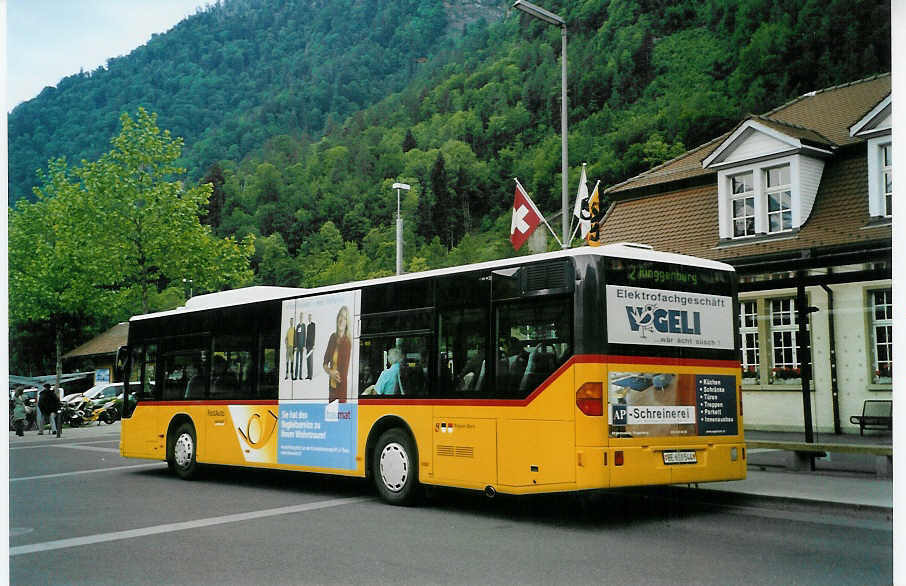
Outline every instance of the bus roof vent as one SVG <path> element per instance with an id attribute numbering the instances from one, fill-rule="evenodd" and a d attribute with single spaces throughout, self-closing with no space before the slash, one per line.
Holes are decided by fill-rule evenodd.
<path id="1" fill-rule="evenodd" d="M 619 242 L 614 245 L 647 250 L 653 250 L 653 247 L 649 245 L 641 243 L 627 242 Z"/>
<path id="2" fill-rule="evenodd" d="M 530 265 L 526 266 L 526 290 L 531 291 L 549 289 L 561 289 L 569 287 L 568 270 L 569 263 L 562 261 Z"/>

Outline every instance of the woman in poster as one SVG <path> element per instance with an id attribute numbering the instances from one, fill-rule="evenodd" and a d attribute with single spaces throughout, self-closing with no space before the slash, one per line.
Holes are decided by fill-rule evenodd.
<path id="1" fill-rule="evenodd" d="M 349 311 L 347 306 L 342 306 L 338 313 L 336 324 L 336 332 L 331 334 L 328 343 L 323 362 L 324 370 L 329 374 L 329 402 L 336 400 L 345 403 L 347 396 L 347 378 L 351 349 L 351 341 L 349 333 Z"/>

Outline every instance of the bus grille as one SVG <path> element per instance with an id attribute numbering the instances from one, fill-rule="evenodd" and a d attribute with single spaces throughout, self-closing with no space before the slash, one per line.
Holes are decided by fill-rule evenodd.
<path id="1" fill-rule="evenodd" d="M 529 291 L 566 288 L 568 285 L 568 278 L 567 263 L 563 262 L 556 262 L 552 263 L 545 263 L 534 265 L 530 265 L 526 267 L 526 289 Z"/>
<path id="2" fill-rule="evenodd" d="M 474 458 L 474 447 L 465 446 L 438 445 L 436 448 L 436 454 L 439 456 L 457 457 L 466 458 Z"/>

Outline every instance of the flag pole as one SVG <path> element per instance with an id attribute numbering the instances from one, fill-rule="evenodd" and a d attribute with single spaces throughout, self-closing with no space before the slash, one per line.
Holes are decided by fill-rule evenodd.
<path id="1" fill-rule="evenodd" d="M 563 247 L 563 243 L 549 224 L 544 216 L 537 207 L 529 195 L 528 200 L 531 205 L 533 209 L 538 215 L 541 219 L 544 224 L 549 230 L 562 249 Z M 526 195 L 528 195 L 527 191 L 521 184 L 518 179 L 514 177 L 514 180 Z"/>

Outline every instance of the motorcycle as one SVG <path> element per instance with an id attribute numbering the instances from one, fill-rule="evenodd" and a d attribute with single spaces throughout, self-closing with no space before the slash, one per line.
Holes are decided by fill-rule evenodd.
<path id="1" fill-rule="evenodd" d="M 113 423 L 121 418 L 121 408 L 120 406 L 122 402 L 121 395 L 114 399 L 109 401 L 95 409 L 92 414 L 92 419 L 109 424 Z"/>

